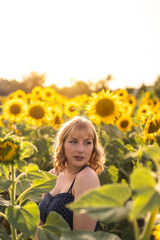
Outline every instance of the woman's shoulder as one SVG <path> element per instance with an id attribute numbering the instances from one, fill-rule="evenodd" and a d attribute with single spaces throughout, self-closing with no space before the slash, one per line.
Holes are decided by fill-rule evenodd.
<path id="1" fill-rule="evenodd" d="M 89 182 L 97 185 L 98 184 L 99 186 L 99 179 L 97 174 L 92 168 L 88 166 L 89 167 L 86 167 L 79 172 L 76 177 L 76 181 L 80 183 L 86 182 L 89 183 Z"/>
<path id="2" fill-rule="evenodd" d="M 95 189 L 99 187 L 100 187 L 100 182 L 98 177 L 96 173 L 93 169 L 89 167 L 86 167 L 83 169 L 77 174 L 74 189 L 74 195 L 76 200 L 79 196 L 80 196 L 87 191 L 92 190 L 90 189 Z"/>

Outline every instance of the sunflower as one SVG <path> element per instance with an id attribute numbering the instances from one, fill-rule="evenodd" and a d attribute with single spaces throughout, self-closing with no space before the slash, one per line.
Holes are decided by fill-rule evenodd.
<path id="1" fill-rule="evenodd" d="M 3 118 L 5 119 L 9 119 L 11 121 L 15 121 L 17 122 L 22 120 L 25 115 L 25 114 L 27 110 L 27 104 L 21 99 L 14 99 L 14 98 L 10 100 L 6 100 L 3 106 Z"/>
<path id="2" fill-rule="evenodd" d="M 3 127 L 4 125 L 3 120 L 4 120 L 2 115 L 1 117 L 0 115 L 0 127 Z"/>
<path id="3" fill-rule="evenodd" d="M 117 89 L 115 93 L 121 98 L 119 99 L 126 99 L 128 96 L 128 91 L 124 89 L 118 89 L 118 91 Z"/>
<path id="4" fill-rule="evenodd" d="M 57 104 L 61 104 L 65 105 L 69 100 L 67 97 L 62 95 L 58 93 L 56 93 L 55 96 L 55 101 Z"/>
<path id="5" fill-rule="evenodd" d="M 140 118 L 145 124 L 145 122 L 152 113 L 150 106 L 146 104 L 143 104 L 138 108 L 136 116 L 139 120 Z"/>
<path id="6" fill-rule="evenodd" d="M 27 103 L 30 103 L 32 99 L 32 95 L 33 94 L 29 93 L 26 95 L 27 99 Z"/>
<path id="7" fill-rule="evenodd" d="M 148 99 L 150 100 L 146 101 L 146 104 L 149 105 L 151 110 L 154 111 L 159 111 L 160 104 L 159 103 L 159 99 Z"/>
<path id="8" fill-rule="evenodd" d="M 132 95 L 128 95 L 127 99 L 126 99 L 129 105 L 132 106 L 133 109 L 136 105 L 136 98 Z"/>
<path id="9" fill-rule="evenodd" d="M 148 100 L 150 97 L 150 92 L 145 92 L 144 97 L 142 99 L 142 104 L 145 104 Z"/>
<path id="10" fill-rule="evenodd" d="M 14 98 L 14 92 L 13 92 L 10 94 L 9 95 L 7 98 L 7 100 L 10 100 Z"/>
<path id="11" fill-rule="evenodd" d="M 159 109 L 160 105 L 160 100 L 158 98 L 154 98 L 156 99 L 153 99 L 153 105 L 154 109 Z"/>
<path id="12" fill-rule="evenodd" d="M 148 144 L 152 144 L 156 142 L 157 140 L 155 136 L 153 135 L 155 134 L 150 134 L 144 133 L 143 136 L 143 141 Z"/>
<path id="13" fill-rule="evenodd" d="M 41 93 L 43 89 L 41 88 L 43 87 L 37 86 L 33 88 L 31 93 L 31 97 L 32 101 L 40 100 L 41 102 L 42 98 Z"/>
<path id="14" fill-rule="evenodd" d="M 97 124 L 100 124 L 102 120 L 105 124 L 115 123 L 113 122 L 120 116 L 121 106 L 122 103 L 119 101 L 119 97 L 113 92 L 110 92 L 110 90 L 107 90 L 106 93 L 103 89 L 101 92 L 97 93 L 92 93 L 92 95 L 89 99 L 88 103 L 86 107 L 86 112 L 88 113 L 90 120 Z"/>
<path id="15" fill-rule="evenodd" d="M 86 94 L 81 94 L 83 95 L 79 95 L 71 99 L 81 104 L 82 106 L 88 99 L 88 95 Z"/>
<path id="16" fill-rule="evenodd" d="M 43 100 L 49 102 L 53 102 L 53 101 L 55 98 L 55 90 L 54 89 L 50 87 L 48 87 L 44 88 L 41 92 L 41 96 Z"/>
<path id="17" fill-rule="evenodd" d="M 23 99 L 21 100 L 26 101 L 27 101 L 27 97 L 25 92 L 24 91 L 19 89 L 20 90 L 15 91 L 13 94 L 13 98 Z"/>
<path id="18" fill-rule="evenodd" d="M 62 116 L 57 113 L 55 113 L 53 118 L 51 122 L 51 125 L 54 129 L 58 129 L 63 122 Z"/>
<path id="19" fill-rule="evenodd" d="M 144 129 L 147 134 L 156 134 L 160 132 L 160 118 L 157 116 L 153 116 L 155 117 L 151 117 L 153 118 L 146 121 L 145 129 Z"/>
<path id="20" fill-rule="evenodd" d="M 121 109 L 121 117 L 124 113 L 126 115 L 130 115 L 131 116 L 133 112 L 133 107 L 127 102 L 123 102 Z"/>
<path id="21" fill-rule="evenodd" d="M 46 103 L 39 101 L 35 102 L 34 102 L 29 105 L 28 106 L 28 110 L 26 114 L 26 116 L 24 120 L 29 124 L 35 126 L 42 126 L 40 125 L 44 124 L 48 123 L 51 119 L 51 114 L 50 110 L 48 106 L 46 106 Z"/>
<path id="22" fill-rule="evenodd" d="M 75 101 L 71 100 L 70 100 L 65 104 L 64 109 L 64 111 L 65 115 L 71 118 L 75 116 L 79 115 L 79 111 L 77 110 L 79 106 L 79 103 Z"/>
<path id="23" fill-rule="evenodd" d="M 159 224 L 155 226 L 153 232 L 152 230 L 152 235 L 153 235 L 155 240 L 159 240 L 160 238 L 160 224 Z"/>
<path id="24" fill-rule="evenodd" d="M 130 115 L 125 115 L 127 116 L 123 116 L 119 118 L 116 122 L 116 126 L 122 131 L 130 131 L 132 126 L 133 126 L 133 123 L 131 119 Z"/>
<path id="25" fill-rule="evenodd" d="M 58 114 L 61 118 L 63 116 L 63 112 L 60 105 L 56 104 L 52 105 L 54 106 L 50 106 L 50 111 L 54 117 L 55 114 Z"/>
<path id="26" fill-rule="evenodd" d="M 19 144 L 15 142 L 10 139 L 5 139 L 7 140 L 0 140 L 0 162 L 5 163 L 3 162 L 7 163 L 10 162 L 8 163 L 15 161 L 13 160 L 18 160 L 19 156 Z"/>

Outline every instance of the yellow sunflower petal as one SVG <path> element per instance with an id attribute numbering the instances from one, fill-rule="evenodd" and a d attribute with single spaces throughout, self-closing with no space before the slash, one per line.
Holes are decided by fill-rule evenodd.
<path id="1" fill-rule="evenodd" d="M 19 148 L 18 144 L 17 144 L 10 140 L 3 140 L 5 141 L 0 141 L 0 162 L 4 162 L 2 163 L 7 162 L 5 163 L 9 162 L 13 162 L 14 160 L 18 160 Z"/>
<path id="2" fill-rule="evenodd" d="M 93 93 L 91 97 L 89 97 L 89 99 L 88 103 L 86 107 L 86 111 L 89 116 L 89 118 L 97 124 L 97 122 L 99 123 L 102 121 L 106 124 L 114 123 L 115 119 L 116 119 L 120 116 L 121 106 L 122 103 L 120 102 L 119 98 L 114 92 L 110 92 L 110 90 L 107 90 L 106 93 L 103 89 L 101 92 L 97 93 Z M 96 118 L 96 122 L 95 120 Z"/>
<path id="3" fill-rule="evenodd" d="M 130 116 L 128 115 L 129 116 L 125 115 L 127 116 L 123 116 L 119 118 L 116 122 L 116 126 L 122 131 L 124 132 L 125 131 L 130 131 L 132 126 L 133 126 L 133 123 Z"/>
<path id="4" fill-rule="evenodd" d="M 14 99 L 14 98 L 10 100 L 6 100 L 3 106 L 3 118 L 6 119 L 10 120 L 11 121 L 17 121 L 17 122 L 22 120 L 26 113 L 27 109 L 27 104 L 21 99 Z"/>
<path id="5" fill-rule="evenodd" d="M 48 87 L 44 88 L 41 92 L 41 96 L 43 100 L 49 102 L 53 102 L 53 100 L 54 100 L 56 95 L 55 94 L 55 90 L 54 89 L 50 87 Z"/>
<path id="6" fill-rule="evenodd" d="M 64 107 L 64 111 L 65 115 L 71 118 L 80 114 L 79 110 L 78 112 L 79 104 L 79 103 L 75 101 L 70 100 L 70 101 L 67 102 Z"/>
<path id="7" fill-rule="evenodd" d="M 42 126 L 40 125 L 44 124 L 48 123 L 51 119 L 51 113 L 49 107 L 43 102 L 39 101 L 31 103 L 28 107 L 28 110 L 26 116 L 24 120 L 29 124 L 35 126 Z"/>
<path id="8" fill-rule="evenodd" d="M 58 129 L 63 122 L 62 116 L 56 113 L 53 118 L 51 122 L 51 126 L 55 129 Z"/>

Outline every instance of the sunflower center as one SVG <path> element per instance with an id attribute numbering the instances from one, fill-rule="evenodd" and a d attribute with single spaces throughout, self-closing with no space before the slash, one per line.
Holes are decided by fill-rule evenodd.
<path id="1" fill-rule="evenodd" d="M 145 108 L 143 111 L 142 109 L 142 113 L 146 113 L 147 112 Z"/>
<path id="2" fill-rule="evenodd" d="M 148 128 L 148 133 L 153 133 L 158 131 L 160 127 L 160 121 L 155 120 L 157 121 L 153 122 L 150 122 L 150 124 Z"/>
<path id="3" fill-rule="evenodd" d="M 96 113 L 101 116 L 104 117 L 110 116 L 113 112 L 114 110 L 114 105 L 113 101 L 112 101 L 109 99 L 100 99 L 102 100 L 98 101 L 95 108 L 96 108 Z"/>
<path id="4" fill-rule="evenodd" d="M 18 156 L 18 149 L 17 145 L 13 144 L 15 143 L 7 142 L 0 142 L 0 161 L 5 162 L 11 161 L 15 159 L 16 156 Z"/>
<path id="5" fill-rule="evenodd" d="M 49 97 L 51 97 L 52 93 L 51 95 L 51 92 L 46 92 L 46 96 Z"/>
<path id="6" fill-rule="evenodd" d="M 13 104 L 12 106 L 11 104 L 10 110 L 11 114 L 17 115 L 21 112 L 21 108 L 19 104 Z"/>
<path id="7" fill-rule="evenodd" d="M 127 120 L 123 120 L 121 123 L 121 127 L 124 128 L 126 128 L 128 125 L 128 121 Z"/>
<path id="8" fill-rule="evenodd" d="M 157 105 L 157 101 L 155 100 L 153 100 L 153 105 Z"/>
<path id="9" fill-rule="evenodd" d="M 70 108 L 69 106 L 69 111 L 72 112 L 76 110 L 77 109 L 73 106 L 71 106 Z"/>
<path id="10" fill-rule="evenodd" d="M 8 155 L 8 154 L 11 150 L 11 145 L 10 147 L 7 143 L 5 147 L 5 144 L 0 144 L 0 156 L 3 156 L 3 158 Z"/>
<path id="11" fill-rule="evenodd" d="M 42 119 L 44 117 L 45 113 L 44 109 L 40 106 L 35 106 L 31 108 L 29 114 L 32 118 L 37 119 Z"/>
<path id="12" fill-rule="evenodd" d="M 61 122 L 59 116 L 56 116 L 55 121 L 55 125 L 60 125 Z"/>

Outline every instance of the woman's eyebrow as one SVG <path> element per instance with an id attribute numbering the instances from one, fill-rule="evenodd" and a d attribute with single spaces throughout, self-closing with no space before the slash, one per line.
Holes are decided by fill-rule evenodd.
<path id="1" fill-rule="evenodd" d="M 73 137 L 69 137 L 69 139 L 78 140 L 78 138 Z M 88 138 L 84 139 L 84 141 L 89 140 L 94 140 L 91 138 Z"/>

